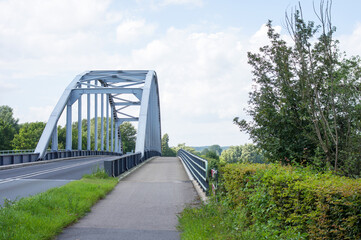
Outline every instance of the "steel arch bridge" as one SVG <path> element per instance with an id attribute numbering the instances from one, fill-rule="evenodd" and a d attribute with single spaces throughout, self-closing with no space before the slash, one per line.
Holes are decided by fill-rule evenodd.
<path id="1" fill-rule="evenodd" d="M 158 82 L 156 72 L 151 70 L 112 70 L 108 71 L 88 71 L 76 76 L 63 93 L 50 116 L 45 128 L 41 136 L 34 153 L 38 154 L 38 159 L 47 159 L 56 158 L 59 156 L 50 156 L 58 153 L 58 139 L 57 126 L 60 116 L 66 107 L 66 141 L 65 152 L 74 153 L 69 156 L 89 155 L 96 154 L 110 154 L 119 155 L 123 154 L 121 139 L 119 128 L 120 124 L 126 121 L 138 121 L 137 134 L 135 152 L 140 153 L 143 159 L 156 155 L 161 155 L 161 131 L 160 108 Z M 77 101 L 78 139 L 78 150 L 72 149 L 72 107 Z M 86 95 L 87 135 L 87 149 L 82 149 L 82 129 L 83 95 Z M 93 139 L 91 139 L 91 114 L 93 108 L 94 114 L 93 113 L 95 129 Z M 99 127 L 98 124 L 98 117 L 100 117 L 100 136 L 98 136 Z M 51 141 L 51 152 L 46 151 Z M 93 141 L 94 147 L 91 149 Z M 100 137 L 100 145 L 98 141 Z"/>

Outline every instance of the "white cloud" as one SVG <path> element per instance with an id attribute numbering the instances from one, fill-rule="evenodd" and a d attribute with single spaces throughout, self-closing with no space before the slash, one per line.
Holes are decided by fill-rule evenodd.
<path id="1" fill-rule="evenodd" d="M 191 7 L 201 7 L 204 5 L 204 1 L 202 0 L 150 0 L 152 1 L 146 0 L 137 0 L 138 5 L 145 6 L 143 5 L 150 6 L 151 9 L 156 10 L 165 7 L 173 5 L 181 5 Z"/>
<path id="2" fill-rule="evenodd" d="M 251 48 L 262 43 L 264 36 L 264 27 L 260 30 L 263 34 L 255 34 L 251 44 L 238 28 L 225 28 L 220 31 L 210 30 L 206 27 L 197 28 L 197 24 L 185 29 L 170 28 L 156 39 L 148 40 L 155 37 L 156 25 L 136 16 L 126 16 L 119 12 L 109 12 L 109 2 L 100 0 L 69 0 L 65 1 L 55 0 L 53 5 L 45 1 L 8 0 L 0 2 L 0 81 L 19 87 L 11 98 L 2 97 L 0 105 L 5 104 L 13 107 L 21 122 L 30 121 L 46 121 L 64 89 L 75 76 L 85 70 L 92 69 L 156 69 L 159 78 L 161 101 L 162 127 L 163 133 L 168 132 L 171 137 L 171 144 L 185 142 L 190 145 L 204 145 L 218 143 L 225 145 L 241 144 L 247 141 L 247 136 L 238 131 L 232 120 L 235 116 L 246 117 L 243 108 L 247 107 L 248 94 L 252 83 L 246 53 Z M 191 5 L 198 2 L 182 1 L 158 1 L 158 3 Z M 125 44 L 139 40 L 132 50 Z"/>
<path id="3" fill-rule="evenodd" d="M 357 23 L 355 28 L 351 34 L 349 35 L 343 35 L 338 38 L 340 41 L 340 46 L 341 50 L 346 52 L 347 56 L 356 55 L 361 55 L 361 44 L 360 46 L 361 38 L 361 23 Z"/>
<path id="4" fill-rule="evenodd" d="M 174 5 L 190 5 L 200 7 L 198 6 L 203 6 L 203 0 L 164 0 L 160 1 L 160 3 L 161 6 Z"/>
<path id="5" fill-rule="evenodd" d="M 135 41 L 140 41 L 142 37 L 144 37 L 152 35 L 156 27 L 152 24 L 147 24 L 145 20 L 141 19 L 142 20 L 127 20 L 118 25 L 117 30 L 116 28 L 117 40 L 121 43 L 127 43 Z"/>
<path id="6" fill-rule="evenodd" d="M 153 69 L 157 71 L 160 86 L 162 118 L 162 130 L 171 134 L 171 144 L 181 143 L 185 136 L 189 136 L 187 144 L 196 145 L 217 143 L 215 138 L 220 137 L 222 130 L 225 135 L 222 141 L 231 144 L 240 144 L 247 141 L 247 136 L 235 131 L 232 119 L 237 116 L 244 116 L 243 108 L 247 106 L 248 93 L 251 87 L 251 81 L 250 70 L 246 63 L 247 59 L 246 52 L 249 46 L 248 42 L 243 40 L 239 29 L 232 28 L 221 31 L 208 33 L 189 29 L 183 29 L 169 28 L 165 36 L 156 40 L 151 41 L 146 47 L 133 51 L 131 58 L 124 61 L 122 67 L 141 69 Z M 214 135 L 215 137 L 204 138 L 199 136 L 205 134 Z M 203 139 L 201 144 L 199 139 Z M 198 136 L 192 139 L 194 135 Z"/>

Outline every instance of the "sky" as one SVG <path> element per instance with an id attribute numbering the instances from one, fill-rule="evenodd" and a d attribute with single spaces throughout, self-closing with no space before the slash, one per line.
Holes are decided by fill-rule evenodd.
<path id="1" fill-rule="evenodd" d="M 144 70 L 151 69 L 157 72 L 160 95 L 162 134 L 169 133 L 171 147 L 181 143 L 191 146 L 202 146 L 216 144 L 223 146 L 238 145 L 251 142 L 247 134 L 240 132 L 232 120 L 236 117 L 249 119 L 246 112 L 248 105 L 248 94 L 252 89 L 252 70 L 247 63 L 247 51 L 254 52 L 267 43 L 265 23 L 270 19 L 277 30 L 287 39 L 284 16 L 286 12 L 290 12 L 299 2 L 292 0 L 256 0 L 250 1 L 216 0 L 64 0 L 0 0 L 0 105 L 7 105 L 13 108 L 15 117 L 21 122 L 47 121 L 53 109 L 65 88 L 76 75 L 88 70 Z M 333 23 L 337 28 L 335 38 L 340 40 L 340 48 L 349 55 L 361 55 L 361 1 L 352 0 L 334 0 L 332 10 Z M 320 1 L 301 1 L 305 19 L 315 20 L 312 3 L 317 5 Z"/>

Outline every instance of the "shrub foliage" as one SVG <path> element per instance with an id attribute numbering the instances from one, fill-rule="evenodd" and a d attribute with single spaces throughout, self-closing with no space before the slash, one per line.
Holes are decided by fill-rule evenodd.
<path id="1" fill-rule="evenodd" d="M 256 228 L 261 225 L 266 225 L 280 232 L 287 232 L 290 228 L 294 234 L 312 239 L 361 239 L 361 181 L 333 175 L 329 173 L 318 174 L 308 169 L 288 166 L 257 164 L 230 164 L 221 168 L 222 184 L 221 194 L 226 197 L 231 208 L 237 211 L 242 211 L 244 216 L 243 223 L 248 228 Z"/>

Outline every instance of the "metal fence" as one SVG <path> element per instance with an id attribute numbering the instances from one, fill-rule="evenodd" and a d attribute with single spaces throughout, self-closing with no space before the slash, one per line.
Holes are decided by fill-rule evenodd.
<path id="1" fill-rule="evenodd" d="M 23 149 L 21 150 L 2 150 L 0 151 L 0 155 L 10 155 L 17 154 L 30 153 L 34 153 L 34 149 Z"/>
<path id="2" fill-rule="evenodd" d="M 112 160 L 105 160 L 104 163 L 104 169 L 106 173 L 110 176 L 115 177 L 129 170 L 140 163 L 142 159 L 141 158 L 141 153 L 136 153 L 132 154 L 127 154 L 119 157 L 119 158 Z"/>
<path id="3" fill-rule="evenodd" d="M 103 151 L 74 150 L 72 151 L 63 151 L 51 152 L 47 152 L 43 160 L 51 160 L 61 158 L 77 157 L 82 156 L 103 155 L 112 155 L 119 156 L 123 155 L 119 153 Z M 10 154 L 0 155 L 0 166 L 6 165 L 17 164 L 39 161 L 39 153 L 20 153 L 16 154 Z"/>
<path id="4" fill-rule="evenodd" d="M 177 153 L 178 157 L 182 160 L 192 175 L 197 181 L 200 184 L 204 191 L 208 191 L 209 186 L 207 178 L 207 168 L 208 164 L 207 160 L 201 158 L 193 154 L 182 149 L 180 149 Z"/>

